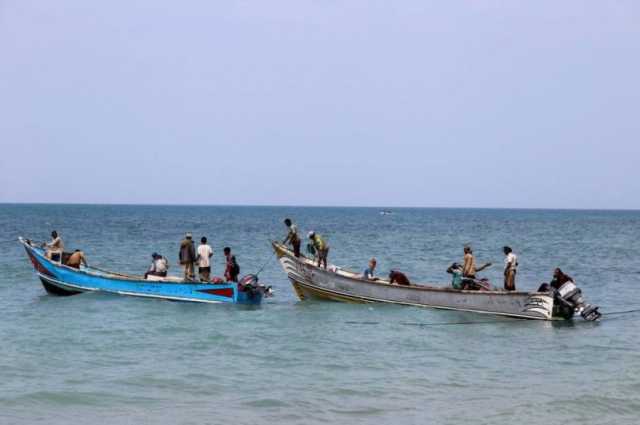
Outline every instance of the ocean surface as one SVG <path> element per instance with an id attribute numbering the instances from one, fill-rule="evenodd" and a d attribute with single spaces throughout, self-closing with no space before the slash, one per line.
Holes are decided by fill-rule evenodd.
<path id="1" fill-rule="evenodd" d="M 391 215 L 381 216 L 378 209 L 355 208 L 20 205 L 0 205 L 0 417 L 0 424 L 311 424 L 330 423 L 355 424 L 640 424 L 640 313 L 605 314 L 640 308 L 640 211 L 580 211 L 444 209 L 394 209 Z M 581 321 L 551 323 L 494 318 L 490 316 L 387 305 L 356 305 L 316 301 L 299 302 L 271 250 L 269 240 L 283 239 L 286 232 L 282 219 L 290 216 L 305 234 L 312 229 L 325 236 L 331 246 L 330 263 L 362 271 L 371 255 L 377 257 L 379 274 L 397 267 L 415 281 L 447 284 L 447 265 L 462 258 L 463 244 L 472 244 L 478 263 L 494 262 L 483 275 L 501 285 L 502 245 L 511 245 L 519 258 L 518 289 L 533 290 L 558 266 L 575 278 L 590 302 L 600 305 L 605 317 L 599 324 Z M 36 240 L 46 240 L 53 228 L 59 231 L 68 249 L 82 248 L 93 266 L 138 274 L 147 268 L 153 250 L 168 256 L 176 275 L 178 246 L 186 230 L 208 237 L 214 249 L 213 275 L 221 275 L 223 246 L 233 247 L 244 275 L 264 265 L 260 281 L 274 286 L 276 295 L 257 308 L 228 305 L 191 304 L 97 294 L 57 297 L 46 294 L 16 238 L 21 235 Z"/>

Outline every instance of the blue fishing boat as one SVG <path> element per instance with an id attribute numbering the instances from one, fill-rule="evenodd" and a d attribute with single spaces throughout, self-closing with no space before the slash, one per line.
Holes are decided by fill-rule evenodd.
<path id="1" fill-rule="evenodd" d="M 239 283 L 229 282 L 218 284 L 185 281 L 184 279 L 169 276 L 164 278 L 153 277 L 152 281 L 141 276 L 129 275 L 106 271 L 94 267 L 84 266 L 77 268 L 67 266 L 57 261 L 52 261 L 46 257 L 44 249 L 38 246 L 27 239 L 20 237 L 19 242 L 23 245 L 34 268 L 46 291 L 51 294 L 64 296 L 79 294 L 85 292 L 99 292 L 178 301 L 212 303 L 231 303 L 257 305 L 261 303 L 264 297 L 270 294 L 270 288 L 258 283 L 256 275 L 246 275 Z"/>

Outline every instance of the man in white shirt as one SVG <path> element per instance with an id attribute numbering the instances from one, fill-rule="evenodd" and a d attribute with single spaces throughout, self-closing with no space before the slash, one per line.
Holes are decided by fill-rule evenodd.
<path id="1" fill-rule="evenodd" d="M 517 260 L 517 256 L 513 253 L 511 248 L 507 246 L 502 248 L 505 255 L 504 282 L 504 289 L 508 291 L 515 291 L 515 280 L 517 269 L 518 264 Z"/>
<path id="2" fill-rule="evenodd" d="M 147 271 L 144 276 L 146 280 L 150 276 L 166 277 L 168 272 L 168 260 L 160 254 L 154 252 L 152 255 L 152 263 Z"/>
<path id="3" fill-rule="evenodd" d="M 199 277 L 202 282 L 208 282 L 210 279 L 211 268 L 210 264 L 210 260 L 213 254 L 213 251 L 210 245 L 207 244 L 207 238 L 202 236 L 201 240 L 201 244 L 198 246 L 196 260 L 198 264 Z"/>

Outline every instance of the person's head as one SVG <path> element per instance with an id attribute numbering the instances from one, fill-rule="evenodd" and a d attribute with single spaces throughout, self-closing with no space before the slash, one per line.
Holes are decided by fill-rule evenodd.
<path id="1" fill-rule="evenodd" d="M 395 277 L 396 271 L 392 269 L 391 271 L 390 269 L 389 276 L 388 275 L 389 279 L 392 279 L 393 277 L 394 275 Z"/>
<path id="2" fill-rule="evenodd" d="M 466 245 L 465 247 L 464 245 L 464 252 L 465 254 L 472 253 L 472 250 L 470 246 Z"/>
<path id="3" fill-rule="evenodd" d="M 560 268 L 556 268 L 553 274 L 554 278 L 559 278 L 563 276 L 564 274 Z"/>
<path id="4" fill-rule="evenodd" d="M 503 249 L 504 254 L 507 255 L 512 252 L 512 249 L 508 246 L 504 246 Z"/>
<path id="5" fill-rule="evenodd" d="M 314 239 L 316 235 L 315 231 L 310 231 L 308 234 L 309 239 Z"/>
<path id="6" fill-rule="evenodd" d="M 204 244 L 208 243 L 207 242 L 207 238 L 203 236 L 201 239 L 201 243 Z"/>
<path id="7" fill-rule="evenodd" d="M 185 238 L 189 240 L 193 239 L 192 238 L 192 234 L 191 232 L 187 232 L 185 235 Z"/>
<path id="8" fill-rule="evenodd" d="M 51 233 L 51 237 L 53 238 L 57 238 L 58 236 L 58 234 L 56 230 L 53 230 Z"/>
<path id="9" fill-rule="evenodd" d="M 375 258 L 371 258 L 369 261 L 369 268 L 374 270 L 377 264 L 377 260 Z"/>
<path id="10" fill-rule="evenodd" d="M 224 250 L 223 248 L 224 255 L 230 255 L 231 251 L 231 248 L 229 247 L 224 247 Z"/>
<path id="11" fill-rule="evenodd" d="M 155 253 L 151 253 L 153 254 L 151 255 L 153 259 L 156 259 L 160 257 L 160 255 L 158 253 L 154 252 Z"/>
<path id="12" fill-rule="evenodd" d="M 291 227 L 292 223 L 291 219 L 287 218 L 284 219 L 284 224 L 289 227 L 290 225 Z"/>
<path id="13" fill-rule="evenodd" d="M 454 262 L 451 266 L 450 265 L 451 269 L 457 269 L 461 267 L 457 262 Z"/>
<path id="14" fill-rule="evenodd" d="M 78 252 L 82 252 L 78 249 L 76 249 L 73 251 L 77 253 Z"/>

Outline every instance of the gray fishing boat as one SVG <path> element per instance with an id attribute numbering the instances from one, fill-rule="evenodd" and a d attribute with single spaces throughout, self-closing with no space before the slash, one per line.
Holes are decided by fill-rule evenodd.
<path id="1" fill-rule="evenodd" d="M 363 279 L 361 275 L 332 265 L 326 270 L 317 266 L 314 260 L 303 256 L 295 257 L 292 251 L 279 242 L 272 242 L 273 248 L 298 297 L 302 300 L 313 298 L 356 303 L 367 303 L 376 302 L 489 314 L 516 318 L 540 320 L 570 319 L 577 312 L 587 320 L 597 320 L 600 316 L 598 308 L 585 302 L 579 289 L 571 282 L 558 289 L 550 292 L 528 292 L 493 290 L 460 290 L 447 286 L 425 285 L 420 284 L 398 285 L 383 279 L 373 281 Z"/>

